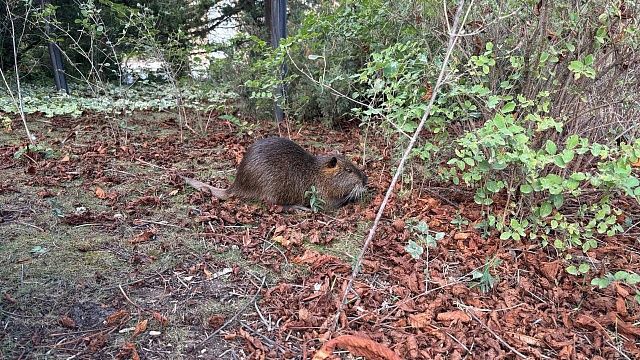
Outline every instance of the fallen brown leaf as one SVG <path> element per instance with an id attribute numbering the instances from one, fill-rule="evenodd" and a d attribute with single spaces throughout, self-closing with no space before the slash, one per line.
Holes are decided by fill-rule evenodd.
<path id="1" fill-rule="evenodd" d="M 122 309 L 116 311 L 111 314 L 106 318 L 105 322 L 107 326 L 113 326 L 118 324 L 129 315 L 128 311 Z"/>
<path id="2" fill-rule="evenodd" d="M 136 244 L 145 242 L 149 241 L 153 239 L 157 233 L 157 229 L 155 228 L 150 228 L 137 235 L 132 239 L 128 241 L 132 244 Z"/>
<path id="3" fill-rule="evenodd" d="M 122 347 L 120 351 L 116 356 L 117 359 L 124 359 L 129 358 L 132 360 L 140 360 L 140 358 L 138 352 L 137 352 L 135 344 L 130 342 L 126 342 Z"/>
<path id="4" fill-rule="evenodd" d="M 148 319 L 144 319 L 143 321 L 139 322 L 136 326 L 133 334 L 132 335 L 132 339 L 136 337 L 140 334 L 147 330 Z"/>
<path id="5" fill-rule="evenodd" d="M 104 347 L 106 343 L 108 338 L 106 334 L 102 333 L 99 333 L 99 334 L 89 337 L 83 339 L 88 342 L 88 346 L 89 352 L 94 353 Z"/>
<path id="6" fill-rule="evenodd" d="M 106 193 L 102 188 L 98 187 L 96 187 L 95 193 L 97 198 L 101 199 L 105 199 L 107 198 L 107 194 Z"/>
<path id="7" fill-rule="evenodd" d="M 209 317 L 207 322 L 211 329 L 217 330 L 219 328 L 224 324 L 224 317 L 221 315 L 216 314 Z"/>
<path id="8" fill-rule="evenodd" d="M 61 315 L 59 319 L 59 323 L 64 327 L 66 328 L 73 329 L 77 326 L 74 320 L 68 316 L 66 315 Z"/>
<path id="9" fill-rule="evenodd" d="M 9 293 L 5 292 L 3 295 L 4 300 L 5 300 L 13 304 L 17 303 L 16 302 L 16 301 Z"/>
<path id="10" fill-rule="evenodd" d="M 421 313 L 417 314 L 413 314 L 409 315 L 408 320 L 409 324 L 414 328 L 425 328 L 429 326 L 431 322 L 432 318 L 432 314 L 426 313 Z"/>
<path id="11" fill-rule="evenodd" d="M 52 197 L 55 195 L 49 191 L 49 190 L 44 189 L 46 190 L 44 190 L 37 192 L 37 195 L 42 198 L 47 198 Z"/>
<path id="12" fill-rule="evenodd" d="M 523 334 L 511 332 L 507 333 L 512 336 L 514 338 L 519 340 L 528 345 L 535 346 L 539 347 L 542 346 L 542 342 L 539 340 L 533 337 Z"/>
<path id="13" fill-rule="evenodd" d="M 615 282 L 614 285 L 616 291 L 618 295 L 625 299 L 629 297 L 630 296 L 630 292 L 618 282 Z"/>
<path id="14" fill-rule="evenodd" d="M 392 224 L 393 227 L 396 231 L 401 232 L 405 229 L 405 222 L 401 219 L 396 219 Z"/>
<path id="15" fill-rule="evenodd" d="M 558 273 L 560 268 L 560 262 L 558 261 L 554 261 L 552 262 L 546 262 L 541 264 L 540 269 L 542 273 L 547 279 L 551 281 L 555 281 L 558 277 Z"/>
<path id="16" fill-rule="evenodd" d="M 470 316 L 463 311 L 459 310 L 458 311 L 444 312 L 438 313 L 436 317 L 437 321 L 445 321 L 447 322 L 456 321 L 464 323 L 471 321 L 471 320 Z"/>
<path id="17" fill-rule="evenodd" d="M 153 317 L 162 327 L 167 326 L 169 322 L 168 318 L 158 312 L 153 312 Z"/>
<path id="18" fill-rule="evenodd" d="M 352 354 L 358 356 L 362 356 L 369 360 L 402 360 L 399 356 L 386 346 L 369 339 L 358 336 L 350 335 L 342 335 L 327 342 L 313 355 L 313 360 L 323 360 L 329 358 L 336 347 L 344 348 Z"/>
<path id="19" fill-rule="evenodd" d="M 454 236 L 454 240 L 464 240 L 468 238 L 472 235 L 472 233 L 466 232 L 459 232 L 461 233 L 456 233 Z"/>
<path id="20" fill-rule="evenodd" d="M 406 347 L 409 354 L 409 357 L 412 359 L 418 358 L 419 352 L 418 340 L 417 339 L 414 335 L 410 335 L 407 339 Z"/>
<path id="21" fill-rule="evenodd" d="M 241 328 L 238 332 L 239 335 L 250 343 L 251 346 L 255 349 L 260 350 L 264 352 L 266 349 L 263 343 L 259 340 L 250 334 L 246 331 L 242 329 Z"/>

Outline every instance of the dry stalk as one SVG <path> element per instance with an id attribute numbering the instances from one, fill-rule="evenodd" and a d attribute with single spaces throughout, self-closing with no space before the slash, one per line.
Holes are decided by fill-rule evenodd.
<path id="1" fill-rule="evenodd" d="M 5 4 L 7 13 L 11 27 L 11 33 L 14 63 L 16 83 L 16 87 L 17 99 L 10 86 L 2 70 L 0 68 L 0 75 L 2 78 L 8 93 L 12 99 L 20 115 L 26 134 L 31 145 L 35 145 L 34 139 L 28 127 L 24 110 L 21 88 L 19 68 L 18 70 L 17 47 L 17 37 L 15 29 L 14 15 L 11 11 L 8 0 Z M 26 20 L 23 26 L 26 27 Z M 24 27 L 22 33 L 24 35 Z"/>

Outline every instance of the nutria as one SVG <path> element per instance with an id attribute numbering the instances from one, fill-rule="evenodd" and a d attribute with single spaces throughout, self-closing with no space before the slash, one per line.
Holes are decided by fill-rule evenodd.
<path id="1" fill-rule="evenodd" d="M 319 197 L 325 201 L 325 206 L 332 208 L 337 208 L 349 202 L 359 199 L 365 192 L 367 180 L 366 175 L 342 155 L 313 155 L 291 140 L 278 137 L 271 137 L 259 140 L 249 147 L 239 165 L 237 169 L 235 180 L 229 189 L 218 189 L 185 177 L 186 182 L 199 189 L 207 188 L 216 198 L 225 199 L 232 195 L 240 198 L 262 200 L 268 203 L 289 206 L 309 206 L 309 197 L 304 195 L 314 186 L 317 190 Z"/>

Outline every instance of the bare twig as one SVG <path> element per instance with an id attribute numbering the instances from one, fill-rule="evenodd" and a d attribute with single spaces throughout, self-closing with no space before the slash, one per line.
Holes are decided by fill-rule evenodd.
<path id="1" fill-rule="evenodd" d="M 503 339 L 489 327 L 480 319 L 475 315 L 471 307 L 466 306 L 462 304 L 458 305 L 464 309 L 466 313 L 482 326 L 484 328 L 488 331 L 501 343 L 515 354 L 524 359 L 528 358 L 527 356 L 521 353 L 514 348 Z"/>
<path id="2" fill-rule="evenodd" d="M 127 301 L 139 310 L 143 310 L 142 308 L 131 300 L 125 292 L 121 285 L 119 283 L 118 287 L 121 292 Z"/>
<path id="3" fill-rule="evenodd" d="M 464 24 L 464 20 L 460 26 L 459 25 L 465 1 L 460 0 L 454 19 L 453 29 L 449 36 L 449 41 L 439 76 L 433 90 L 430 101 L 421 120 L 412 137 L 401 159 L 396 171 L 378 211 L 373 224 L 370 229 L 367 237 L 355 264 L 351 276 L 343 293 L 342 298 L 335 315 L 333 326 L 331 330 L 335 331 L 342 311 L 346 303 L 349 292 L 351 291 L 354 280 L 357 276 L 363 261 L 365 253 L 375 234 L 385 208 L 397 182 L 404 169 L 404 166 L 423 128 L 430 113 L 439 89 L 443 83 L 447 69 L 449 58 Z M 474 3 L 472 0 L 470 6 Z"/>
<path id="4" fill-rule="evenodd" d="M 0 71 L 0 75 L 2 78 L 6 88 L 16 107 L 19 113 L 29 141 L 32 145 L 36 145 L 34 139 L 28 127 L 24 110 L 21 85 L 20 80 L 20 73 L 18 67 L 18 62 L 17 53 L 18 49 L 17 44 L 23 36 L 17 37 L 15 27 L 14 15 L 11 11 L 8 0 L 5 4 L 11 28 L 11 35 L 12 41 L 14 66 L 16 82 L 16 86 L 17 100 L 1 68 Z M 25 21 L 23 26 L 27 26 Z M 31 10 L 29 9 L 27 9 L 27 13 Z M 24 35 L 24 27 L 22 32 Z"/>

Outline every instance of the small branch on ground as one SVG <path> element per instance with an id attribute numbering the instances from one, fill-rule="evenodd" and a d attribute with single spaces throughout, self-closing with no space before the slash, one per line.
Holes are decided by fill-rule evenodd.
<path id="1" fill-rule="evenodd" d="M 463 310 L 472 318 L 488 331 L 501 343 L 515 354 L 520 357 L 524 359 L 528 358 L 527 356 L 521 353 L 514 348 L 503 339 L 489 327 L 480 319 L 476 316 L 472 308 L 463 304 L 459 304 L 462 310 Z"/>

